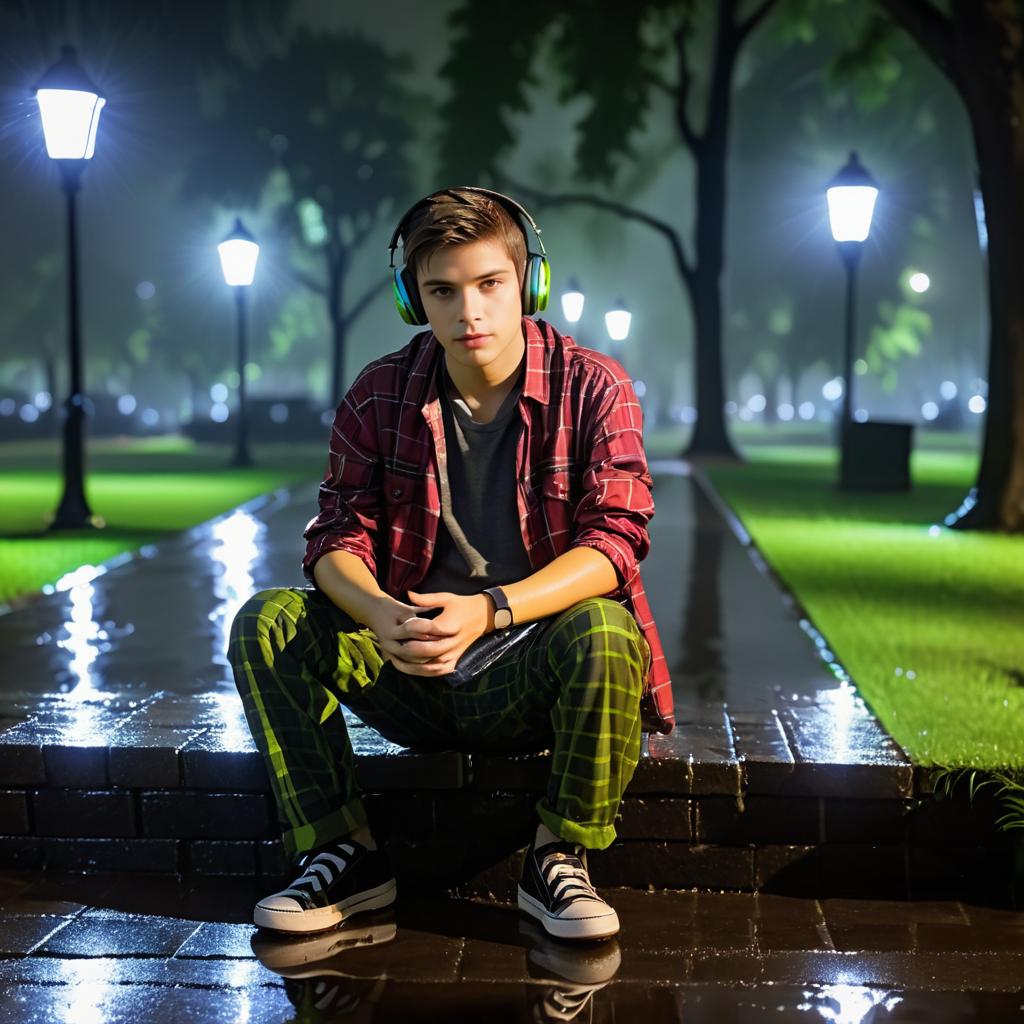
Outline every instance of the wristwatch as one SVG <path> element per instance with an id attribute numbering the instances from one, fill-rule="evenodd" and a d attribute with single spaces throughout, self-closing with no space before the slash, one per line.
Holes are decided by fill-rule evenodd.
<path id="1" fill-rule="evenodd" d="M 491 587 L 481 592 L 491 596 L 495 606 L 494 625 L 495 630 L 507 628 L 513 624 L 513 615 L 507 598 L 501 587 Z"/>

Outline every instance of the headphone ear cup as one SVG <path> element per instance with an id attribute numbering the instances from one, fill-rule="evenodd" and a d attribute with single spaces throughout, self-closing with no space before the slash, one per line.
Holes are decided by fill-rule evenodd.
<path id="1" fill-rule="evenodd" d="M 423 309 L 414 275 L 407 267 L 400 268 L 396 267 L 394 273 L 394 294 L 398 311 L 404 322 L 411 325 L 421 326 L 427 324 L 428 320 Z"/>
<path id="2" fill-rule="evenodd" d="M 531 254 L 528 261 L 524 278 L 523 301 L 524 315 L 531 315 L 546 308 L 550 289 L 550 268 L 546 257 L 536 254 Z"/>

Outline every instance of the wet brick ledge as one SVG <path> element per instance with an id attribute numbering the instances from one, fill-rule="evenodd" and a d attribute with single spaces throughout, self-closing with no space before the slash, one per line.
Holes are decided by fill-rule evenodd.
<path id="1" fill-rule="evenodd" d="M 1010 872 L 1011 848 L 994 829 L 995 808 L 931 796 L 928 772 L 914 768 L 869 714 L 845 715 L 839 735 L 833 711 L 812 707 L 744 713 L 712 705 L 683 713 L 673 734 L 645 736 L 641 759 L 621 809 L 616 845 L 589 858 L 598 884 L 636 887 L 728 889 L 803 895 L 951 894 L 987 887 L 997 899 Z M 51 700 L 0 733 L 0 865 L 46 869 L 283 877 L 287 875 L 266 774 L 235 699 L 159 694 L 136 703 L 78 704 Z M 534 818 L 533 805 L 545 787 L 550 755 L 408 750 L 389 742 L 345 712 L 375 833 L 388 841 L 398 872 L 407 882 L 509 898 Z"/>

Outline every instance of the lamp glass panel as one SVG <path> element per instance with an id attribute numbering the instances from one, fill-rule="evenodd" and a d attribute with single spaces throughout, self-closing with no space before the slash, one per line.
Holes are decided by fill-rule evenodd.
<path id="1" fill-rule="evenodd" d="M 835 186 L 827 189 L 827 197 L 831 230 L 835 241 L 840 242 L 847 241 L 862 242 L 868 237 L 878 189 L 870 186 Z"/>
<path id="2" fill-rule="evenodd" d="M 259 244 L 243 239 L 230 239 L 218 244 L 218 250 L 225 280 L 228 285 L 247 286 L 252 284 L 259 253 Z"/>
<path id="3" fill-rule="evenodd" d="M 631 319 L 631 313 L 625 310 L 613 310 L 605 313 L 605 318 L 606 328 L 610 338 L 614 341 L 621 341 L 626 339 L 629 331 Z"/>
<path id="4" fill-rule="evenodd" d="M 584 297 L 583 293 L 576 291 L 570 291 L 562 294 L 561 301 L 564 319 L 571 323 L 577 323 L 581 317 L 584 305 Z"/>
<path id="5" fill-rule="evenodd" d="M 973 195 L 974 206 L 978 238 L 980 247 L 983 252 L 987 250 L 988 242 L 988 236 L 984 202 L 983 196 L 980 189 L 975 189 Z"/>
<path id="6" fill-rule="evenodd" d="M 106 101 L 95 93 L 77 90 L 55 89 L 40 89 L 35 93 L 39 104 L 48 156 L 55 159 L 89 159 L 93 156 L 100 112 Z"/>

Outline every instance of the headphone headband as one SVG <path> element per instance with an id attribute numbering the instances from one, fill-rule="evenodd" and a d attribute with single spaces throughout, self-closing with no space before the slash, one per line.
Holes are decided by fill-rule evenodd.
<path id="1" fill-rule="evenodd" d="M 389 266 L 394 268 L 394 256 L 402 230 L 413 213 L 421 207 L 432 204 L 438 197 L 446 194 L 458 200 L 457 190 L 479 193 L 489 196 L 504 207 L 515 219 L 517 214 L 525 218 L 536 235 L 541 255 L 547 257 L 541 237 L 541 230 L 526 209 L 514 199 L 501 193 L 489 189 L 473 186 L 455 186 L 450 188 L 443 189 L 419 200 L 409 208 L 399 221 L 393 233 L 388 247 L 390 253 Z M 526 236 L 522 222 L 517 222 Z M 529 251 L 529 239 L 527 235 L 527 248 Z"/>

